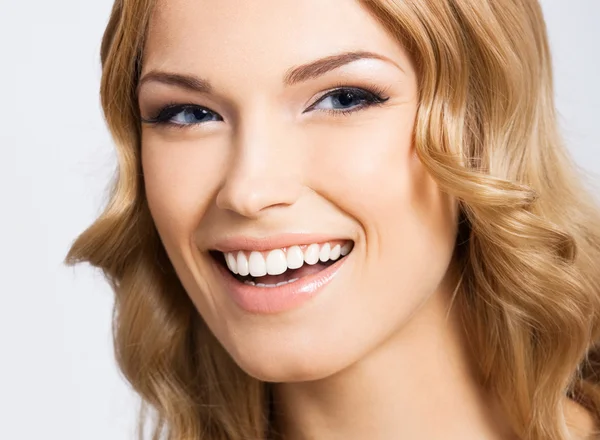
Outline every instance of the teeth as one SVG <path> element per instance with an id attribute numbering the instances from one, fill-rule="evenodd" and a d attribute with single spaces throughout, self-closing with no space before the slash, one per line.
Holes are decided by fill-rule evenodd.
<path id="1" fill-rule="evenodd" d="M 287 281 L 284 281 L 277 284 L 277 286 L 281 286 L 287 284 L 292 283 L 298 280 L 300 278 L 294 278 Z"/>
<path id="2" fill-rule="evenodd" d="M 351 250 L 353 245 L 352 242 L 348 242 L 342 246 L 340 251 L 342 256 L 344 256 L 348 254 Z"/>
<path id="3" fill-rule="evenodd" d="M 292 269 L 296 269 L 301 267 L 304 263 L 304 255 L 302 251 L 299 246 L 294 245 L 290 247 L 287 251 L 287 264 L 288 268 Z"/>
<path id="4" fill-rule="evenodd" d="M 307 264 L 312 265 L 316 264 L 319 260 L 319 245 L 317 244 L 310 244 L 305 251 L 304 260 Z"/>
<path id="5" fill-rule="evenodd" d="M 231 253 L 227 253 L 226 256 L 226 261 L 227 265 L 231 272 L 235 273 L 233 274 L 238 274 L 237 267 L 237 262 L 235 256 Z"/>
<path id="6" fill-rule="evenodd" d="M 249 267 L 249 263 L 245 255 L 242 251 L 239 251 L 237 255 L 237 259 L 236 259 L 238 274 L 242 276 L 246 276 L 250 274 Z"/>
<path id="7" fill-rule="evenodd" d="M 243 251 L 229 252 L 225 253 L 225 257 L 226 265 L 232 273 L 242 276 L 248 276 L 261 277 L 267 275 L 279 275 L 284 273 L 288 269 L 299 269 L 303 264 L 313 265 L 319 262 L 326 262 L 330 260 L 334 261 L 345 255 L 349 254 L 353 246 L 353 242 L 349 241 L 342 244 L 339 242 L 320 244 L 314 243 L 305 247 L 303 252 L 301 247 L 297 245 L 290 246 L 285 252 L 283 249 L 275 249 L 265 253 L 254 251 L 250 252 L 249 256 Z"/>
<path id="8" fill-rule="evenodd" d="M 300 278 L 296 278 L 285 281 L 275 284 L 255 283 L 252 281 L 246 281 L 243 283 L 250 285 L 258 287 L 272 288 L 281 286 L 292 283 L 298 280 Z"/>
<path id="9" fill-rule="evenodd" d="M 282 249 L 276 249 L 269 252 L 266 261 L 266 270 L 269 275 L 278 275 L 284 273 L 288 268 L 287 262 L 286 255 Z"/>
<path id="10" fill-rule="evenodd" d="M 338 244 L 334 246 L 330 253 L 330 254 L 329 258 L 332 260 L 336 260 L 340 257 L 341 251 L 341 246 Z"/>
<path id="11" fill-rule="evenodd" d="M 321 248 L 319 255 L 319 259 L 321 262 L 325 262 L 329 260 L 330 258 L 330 248 L 331 248 L 329 243 L 325 243 Z"/>
<path id="12" fill-rule="evenodd" d="M 267 274 L 266 263 L 261 253 L 254 251 L 250 253 L 249 264 L 249 268 L 250 274 L 254 277 L 258 277 L 263 276 Z"/>

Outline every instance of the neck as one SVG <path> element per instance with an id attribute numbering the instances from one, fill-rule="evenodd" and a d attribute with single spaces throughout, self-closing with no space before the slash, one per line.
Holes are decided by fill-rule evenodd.
<path id="1" fill-rule="evenodd" d="M 498 412 L 490 409 L 495 406 L 476 382 L 461 327 L 454 312 L 448 313 L 450 294 L 439 292 L 432 296 L 407 323 L 386 341 L 358 362 L 331 376 L 317 381 L 279 384 L 274 386 L 275 426 L 285 440 L 326 439 L 364 440 L 411 439 L 476 439 L 497 440 L 510 438 L 510 434 L 500 426 Z"/>

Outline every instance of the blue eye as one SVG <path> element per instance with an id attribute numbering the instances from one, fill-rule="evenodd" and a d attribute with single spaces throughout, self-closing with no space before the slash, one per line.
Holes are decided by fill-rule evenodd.
<path id="1" fill-rule="evenodd" d="M 346 88 L 348 87 L 334 90 L 328 93 L 306 110 L 319 109 L 317 105 L 328 101 L 332 104 L 320 109 L 331 114 L 348 114 L 361 109 L 367 107 L 383 103 L 390 98 L 383 98 L 380 93 L 357 88 Z"/>
<path id="2" fill-rule="evenodd" d="M 326 112 L 335 116 L 340 115 L 346 115 L 366 108 L 384 103 L 390 98 L 381 97 L 386 91 L 376 88 L 368 90 L 362 88 L 342 86 L 329 92 L 323 96 L 315 103 L 308 108 L 305 113 L 314 109 L 320 111 Z M 172 126 L 182 128 L 199 125 L 205 122 L 224 120 L 218 114 L 204 107 L 193 104 L 172 104 L 161 109 L 155 117 L 148 119 L 142 119 L 142 122 L 147 124 Z M 329 102 L 329 105 L 320 108 L 319 104 Z"/>
<path id="3" fill-rule="evenodd" d="M 150 119 L 142 119 L 142 122 L 154 124 L 166 124 L 178 126 L 186 126 L 198 124 L 216 119 L 207 119 L 207 116 L 214 115 L 221 120 L 219 116 L 215 113 L 203 107 L 191 104 L 180 105 L 179 103 L 162 108 L 156 116 Z"/>

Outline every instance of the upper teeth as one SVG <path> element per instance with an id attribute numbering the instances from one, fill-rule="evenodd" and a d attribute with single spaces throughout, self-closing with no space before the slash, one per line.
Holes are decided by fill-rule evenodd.
<path id="1" fill-rule="evenodd" d="M 329 260 L 337 260 L 340 256 L 344 256 L 348 254 L 352 248 L 353 243 L 349 241 L 347 242 L 332 242 L 320 244 L 313 244 L 300 246 L 295 245 L 288 248 L 276 249 L 264 252 L 253 251 L 249 252 L 242 251 L 226 252 L 225 255 L 227 266 L 232 273 L 244 276 L 250 275 L 257 277 L 267 275 L 278 275 L 283 273 L 288 269 L 296 269 L 301 267 L 305 263 L 311 265 L 315 264 L 320 261 L 325 262 Z"/>

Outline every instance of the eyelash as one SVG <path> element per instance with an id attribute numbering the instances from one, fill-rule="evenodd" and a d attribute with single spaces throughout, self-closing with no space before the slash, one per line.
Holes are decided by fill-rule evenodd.
<path id="1" fill-rule="evenodd" d="M 357 100 L 362 102 L 355 106 L 345 110 L 323 109 L 317 110 L 336 116 L 347 116 L 355 112 L 383 104 L 390 98 L 385 95 L 389 87 L 385 88 L 376 86 L 365 87 L 351 86 L 341 83 L 336 85 L 322 96 L 314 103 L 309 108 L 309 110 L 328 97 L 342 94 L 342 92 L 350 92 L 355 94 Z M 170 122 L 171 119 L 183 111 L 190 109 L 199 109 L 208 111 L 210 113 L 217 114 L 208 108 L 194 104 L 185 104 L 171 103 L 160 109 L 153 117 L 147 119 L 141 118 L 142 123 L 159 126 L 167 126 L 180 129 L 188 128 L 204 124 L 203 122 L 184 124 Z"/>

